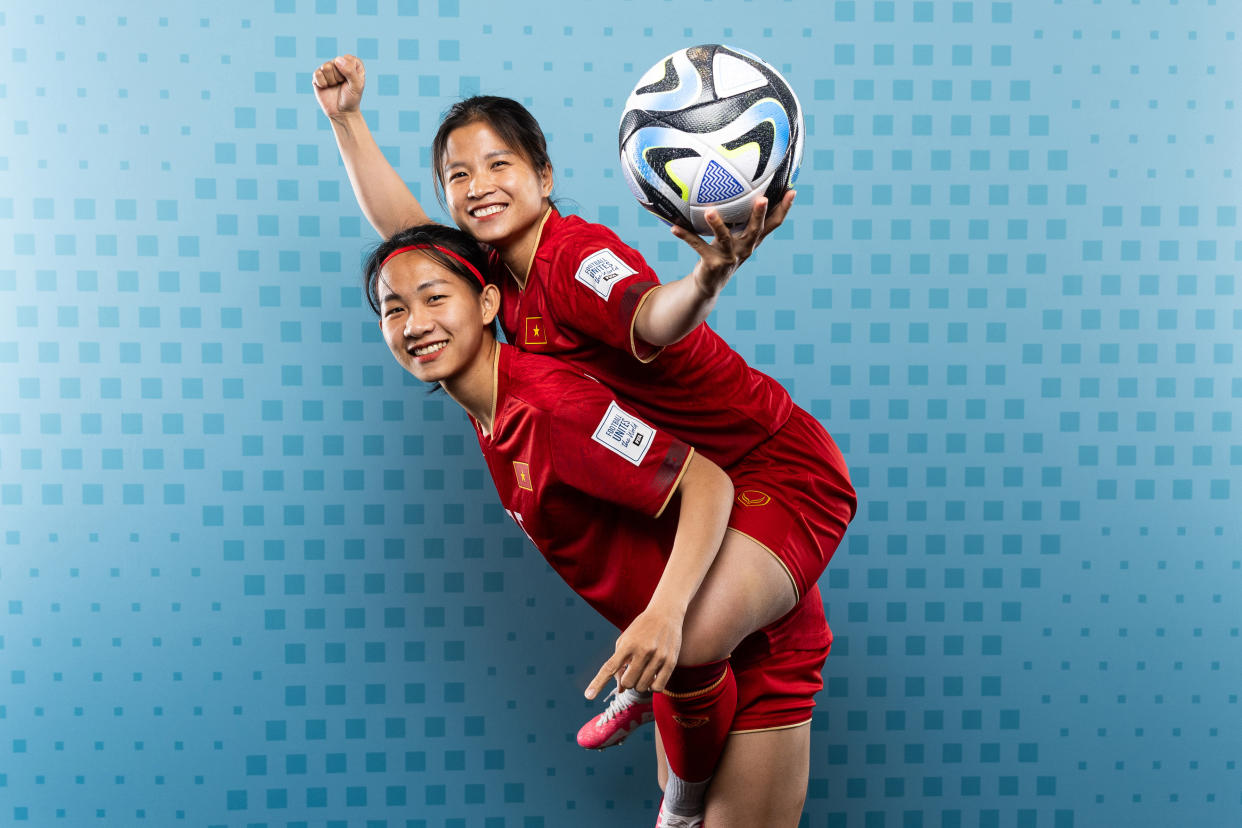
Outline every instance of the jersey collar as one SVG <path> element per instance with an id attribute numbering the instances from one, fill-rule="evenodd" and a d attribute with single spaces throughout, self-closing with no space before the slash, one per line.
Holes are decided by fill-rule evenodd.
<path id="1" fill-rule="evenodd" d="M 510 269 L 510 273 L 520 289 L 524 290 L 528 282 L 535 258 L 544 239 L 545 230 L 550 232 L 561 219 L 559 212 L 550 205 L 540 221 L 536 242 L 532 249 L 524 270 L 520 276 Z"/>

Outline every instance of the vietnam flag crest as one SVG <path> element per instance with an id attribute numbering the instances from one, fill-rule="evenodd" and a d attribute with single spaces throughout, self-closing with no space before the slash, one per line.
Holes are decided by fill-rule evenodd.
<path id="1" fill-rule="evenodd" d="M 530 474 L 529 464 L 524 462 L 514 461 L 513 463 L 517 486 L 528 491 L 533 491 L 533 486 Z"/>
<path id="2" fill-rule="evenodd" d="M 542 321 L 542 316 L 534 316 L 525 318 L 525 336 L 524 341 L 526 345 L 536 345 L 547 344 L 547 338 L 546 329 Z"/>

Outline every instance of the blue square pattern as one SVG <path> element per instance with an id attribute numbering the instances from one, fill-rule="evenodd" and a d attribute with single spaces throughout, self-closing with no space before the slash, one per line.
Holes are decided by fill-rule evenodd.
<path id="1" fill-rule="evenodd" d="M 596 708 L 577 696 L 616 635 L 556 579 L 499 507 L 463 416 L 443 394 L 428 394 L 390 361 L 356 284 L 357 265 L 374 238 L 352 200 L 329 127 L 308 90 L 313 67 L 341 51 L 362 55 L 370 77 L 362 108 L 382 149 L 434 216 L 427 147 L 445 107 L 473 90 L 514 96 L 546 129 L 563 207 L 606 222 L 671 280 L 695 260 L 627 195 L 610 142 L 626 96 L 644 67 L 689 42 L 729 42 L 761 55 L 788 76 L 805 108 L 806 142 L 795 210 L 728 284 L 712 323 L 753 364 L 777 377 L 836 437 L 860 495 L 860 511 L 820 583 L 836 636 L 814 722 L 805 824 L 836 826 L 1242 825 L 1236 781 L 1236 650 L 1242 444 L 1235 434 L 1241 314 L 1231 66 L 1236 27 L 1229 4 L 1029 4 L 953 0 L 676 4 L 638 0 L 607 24 L 586 4 L 463 4 L 455 0 L 290 0 L 195 9 L 100 11 L 74 0 L 39 12 L 0 15 L 9 43 L 0 99 L 25 89 L 0 157 L 0 486 L 2 695 L 0 809 L 5 824 L 457 826 L 631 825 L 655 813 L 650 729 L 616 752 L 582 755 L 571 735 Z"/>

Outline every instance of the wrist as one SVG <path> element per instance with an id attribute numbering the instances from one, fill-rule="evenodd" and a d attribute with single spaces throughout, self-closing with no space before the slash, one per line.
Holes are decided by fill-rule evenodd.
<path id="1" fill-rule="evenodd" d="M 695 268 L 691 275 L 697 292 L 701 299 L 707 301 L 714 301 L 718 296 L 724 285 L 727 281 L 727 277 L 723 279 L 716 279 L 707 273 L 706 268 L 700 267 Z"/>
<path id="2" fill-rule="evenodd" d="M 339 112 L 335 115 L 329 117 L 329 120 L 334 130 L 343 131 L 351 134 L 356 131 L 359 122 L 365 125 L 365 120 L 361 114 L 360 109 Z"/>
<path id="3" fill-rule="evenodd" d="M 645 612 L 662 616 L 679 623 L 684 620 L 688 608 L 689 600 L 672 596 L 662 595 L 657 588 L 646 608 Z"/>

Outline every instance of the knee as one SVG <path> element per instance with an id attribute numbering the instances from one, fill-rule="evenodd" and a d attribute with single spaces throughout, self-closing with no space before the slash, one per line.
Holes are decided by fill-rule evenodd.
<path id="1" fill-rule="evenodd" d="M 703 636 L 690 639 L 684 639 L 677 663 L 679 667 L 694 666 L 723 660 L 729 657 L 736 642 L 724 642 L 718 637 Z"/>
<path id="2" fill-rule="evenodd" d="M 718 661 L 728 658 L 743 636 L 738 633 L 750 632 L 739 629 L 740 625 L 709 612 L 697 612 L 689 618 L 683 629 L 683 638 L 678 658 L 678 666 L 690 666 Z"/>

